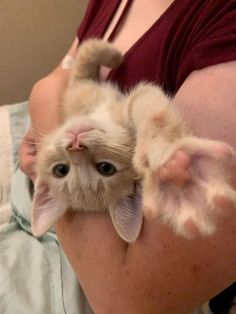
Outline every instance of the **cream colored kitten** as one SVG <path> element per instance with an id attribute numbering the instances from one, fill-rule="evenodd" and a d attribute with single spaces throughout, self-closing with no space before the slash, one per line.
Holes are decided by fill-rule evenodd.
<path id="1" fill-rule="evenodd" d="M 127 242 L 133 242 L 138 236 L 141 229 L 143 214 L 147 216 L 170 224 L 177 233 L 187 236 L 192 236 L 192 225 L 201 234 L 211 234 L 215 229 L 217 216 L 221 209 L 216 208 L 213 199 L 216 194 L 224 195 L 235 201 L 236 194 L 229 184 L 229 175 L 226 170 L 228 161 L 233 158 L 233 149 L 225 143 L 194 137 L 178 113 L 169 105 L 170 100 L 158 86 L 142 83 L 126 95 L 122 94 L 117 87 L 107 82 L 103 83 L 98 81 L 99 66 L 104 65 L 110 67 L 118 66 L 122 59 L 120 53 L 110 44 L 100 40 L 93 39 L 85 42 L 79 47 L 72 73 L 71 80 L 62 105 L 62 125 L 43 140 L 37 163 L 37 176 L 32 214 L 32 230 L 35 236 L 39 236 L 48 230 L 67 209 L 81 211 L 109 212 L 115 228 L 120 236 Z M 178 187 L 172 183 L 161 183 L 158 177 L 158 169 L 170 160 L 180 148 L 192 156 L 190 171 L 193 179 L 184 188 Z"/>

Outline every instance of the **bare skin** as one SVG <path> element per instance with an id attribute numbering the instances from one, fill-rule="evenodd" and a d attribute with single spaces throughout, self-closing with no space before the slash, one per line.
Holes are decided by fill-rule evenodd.
<path id="1" fill-rule="evenodd" d="M 172 234 L 169 227 L 145 221 L 141 236 L 136 243 L 128 246 L 117 237 L 113 230 L 108 217 L 102 216 L 76 215 L 68 214 L 58 223 L 56 228 L 61 242 L 91 303 L 95 313 L 147 313 L 175 313 L 179 314 L 188 313 L 195 307 L 201 304 L 235 280 L 234 268 L 236 255 L 235 251 L 236 239 L 236 213 L 231 205 L 224 200 L 218 198 L 217 202 L 221 202 L 226 214 L 219 220 L 217 233 L 213 237 L 195 239 L 190 241 Z M 235 146 L 234 129 L 231 133 L 222 132 L 224 125 L 228 124 L 232 114 L 236 95 L 229 97 L 228 109 L 232 109 L 229 116 L 221 116 L 222 129 L 213 123 L 205 131 L 213 137 L 227 140 Z M 229 81 L 234 78 L 227 71 L 228 67 L 236 69 L 236 64 L 221 65 L 195 73 L 187 80 L 183 87 L 188 84 L 191 91 L 208 71 L 215 71 L 215 87 L 219 92 L 218 73 L 225 72 L 224 77 L 230 76 Z M 199 107 L 199 98 L 197 97 L 195 104 L 191 103 L 194 109 L 194 105 L 205 114 L 210 114 L 203 105 Z M 182 103 L 187 96 L 186 92 L 181 96 L 181 90 L 175 101 L 181 97 Z M 213 95 L 206 84 L 206 97 Z M 215 106 L 215 110 L 219 109 L 218 104 L 209 101 L 209 106 Z M 196 131 L 200 120 L 195 120 Z M 182 160 L 180 163 L 186 164 L 186 160 Z M 194 120 L 194 111 L 191 116 Z"/>
<path id="2" fill-rule="evenodd" d="M 147 314 L 184 314 L 189 312 L 223 289 L 236 279 L 234 267 L 236 258 L 236 212 L 231 204 L 219 197 L 216 202 L 221 203 L 225 213 L 219 221 L 217 233 L 212 237 L 195 239 L 190 241 L 180 237 L 176 237 L 167 226 L 145 221 L 143 227 L 141 237 L 133 244 L 129 246 L 118 238 L 107 215 L 74 214 L 68 213 L 57 223 L 56 230 L 61 243 L 84 289 L 92 308 L 96 314 L 116 313 Z M 235 88 L 236 80 L 236 62 L 214 66 L 192 73 L 183 84 L 173 101 L 173 105 L 178 106 L 191 126 L 196 135 L 227 141 L 236 147 L 236 128 L 235 124 L 236 116 L 235 108 L 236 100 Z M 58 68 L 46 78 L 40 81 L 33 89 L 30 100 L 30 112 L 32 119 L 33 128 L 37 133 L 46 133 L 56 126 L 58 122 L 57 108 L 68 78 L 68 71 Z M 145 0 L 133 2 L 138 5 L 130 10 L 127 20 L 113 43 L 124 52 L 133 44 L 128 39 L 134 28 L 138 33 L 138 37 L 151 25 L 145 25 L 146 29 L 131 26 L 140 24 L 137 17 L 143 8 L 148 8 Z M 158 174 L 165 180 L 171 180 L 180 185 L 186 184 L 189 179 L 187 168 L 191 166 L 191 161 L 185 153 L 179 152 Z M 167 8 L 171 1 L 158 1 L 156 13 L 159 9 L 159 15 Z M 23 158 L 21 165 L 26 174 L 30 168 L 27 164 L 27 158 Z M 233 165 L 234 183 L 236 188 L 236 165 Z M 150 7 L 155 1 L 150 0 Z M 70 53 L 75 53 L 73 46 Z"/>

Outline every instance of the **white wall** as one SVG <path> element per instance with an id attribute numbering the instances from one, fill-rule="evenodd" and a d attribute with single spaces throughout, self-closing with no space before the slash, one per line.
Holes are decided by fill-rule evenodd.
<path id="1" fill-rule="evenodd" d="M 80 22 L 86 6 L 87 0 L 0 0 L 0 104 L 11 103 L 28 99 L 32 84 L 49 72 L 61 59 L 71 44 L 76 34 L 76 29 Z"/>

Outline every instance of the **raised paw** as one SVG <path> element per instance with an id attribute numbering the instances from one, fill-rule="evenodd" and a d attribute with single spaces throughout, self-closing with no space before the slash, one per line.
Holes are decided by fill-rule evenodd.
<path id="1" fill-rule="evenodd" d="M 143 177 L 143 208 L 145 217 L 153 219 L 158 218 L 162 221 L 172 226 L 176 233 L 189 237 L 199 235 L 208 235 L 213 233 L 216 229 L 217 219 L 223 211 L 214 201 L 216 195 L 221 195 L 236 203 L 236 193 L 232 188 L 230 184 L 229 162 L 234 154 L 233 149 L 227 144 L 220 142 L 191 137 L 181 139 L 178 145 L 174 147 L 175 151 L 170 148 L 167 152 L 165 164 L 158 168 L 158 164 L 152 163 L 152 166 L 147 169 Z"/>

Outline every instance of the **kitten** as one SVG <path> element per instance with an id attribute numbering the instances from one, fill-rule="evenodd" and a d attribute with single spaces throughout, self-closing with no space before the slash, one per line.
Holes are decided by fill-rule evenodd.
<path id="1" fill-rule="evenodd" d="M 228 144 L 192 136 L 186 124 L 178 112 L 169 105 L 170 101 L 160 87 L 145 83 L 141 83 L 125 96 L 116 86 L 108 82 L 99 82 L 98 78 L 99 66 L 104 65 L 111 68 L 119 65 L 122 60 L 121 54 L 110 44 L 100 40 L 92 39 L 80 45 L 75 61 L 70 82 L 61 107 L 62 125 L 43 139 L 37 162 L 36 171 L 37 175 L 32 213 L 32 231 L 35 236 L 39 236 L 48 230 L 66 210 L 103 212 L 108 210 L 117 233 L 127 242 L 135 241 L 141 230 L 143 215 L 152 219 L 158 219 L 171 225 L 177 233 L 189 237 L 193 236 L 191 225 L 194 225 L 201 235 L 214 233 L 219 209 L 214 206 L 213 197 L 218 194 L 226 196 L 235 202 L 236 192 L 229 186 L 229 174 L 226 170 L 228 161 L 232 159 L 234 151 Z M 183 188 L 173 184 L 160 182 L 157 174 L 159 169 L 169 161 L 180 148 L 191 156 L 192 160 L 190 169 L 192 180 Z"/>

